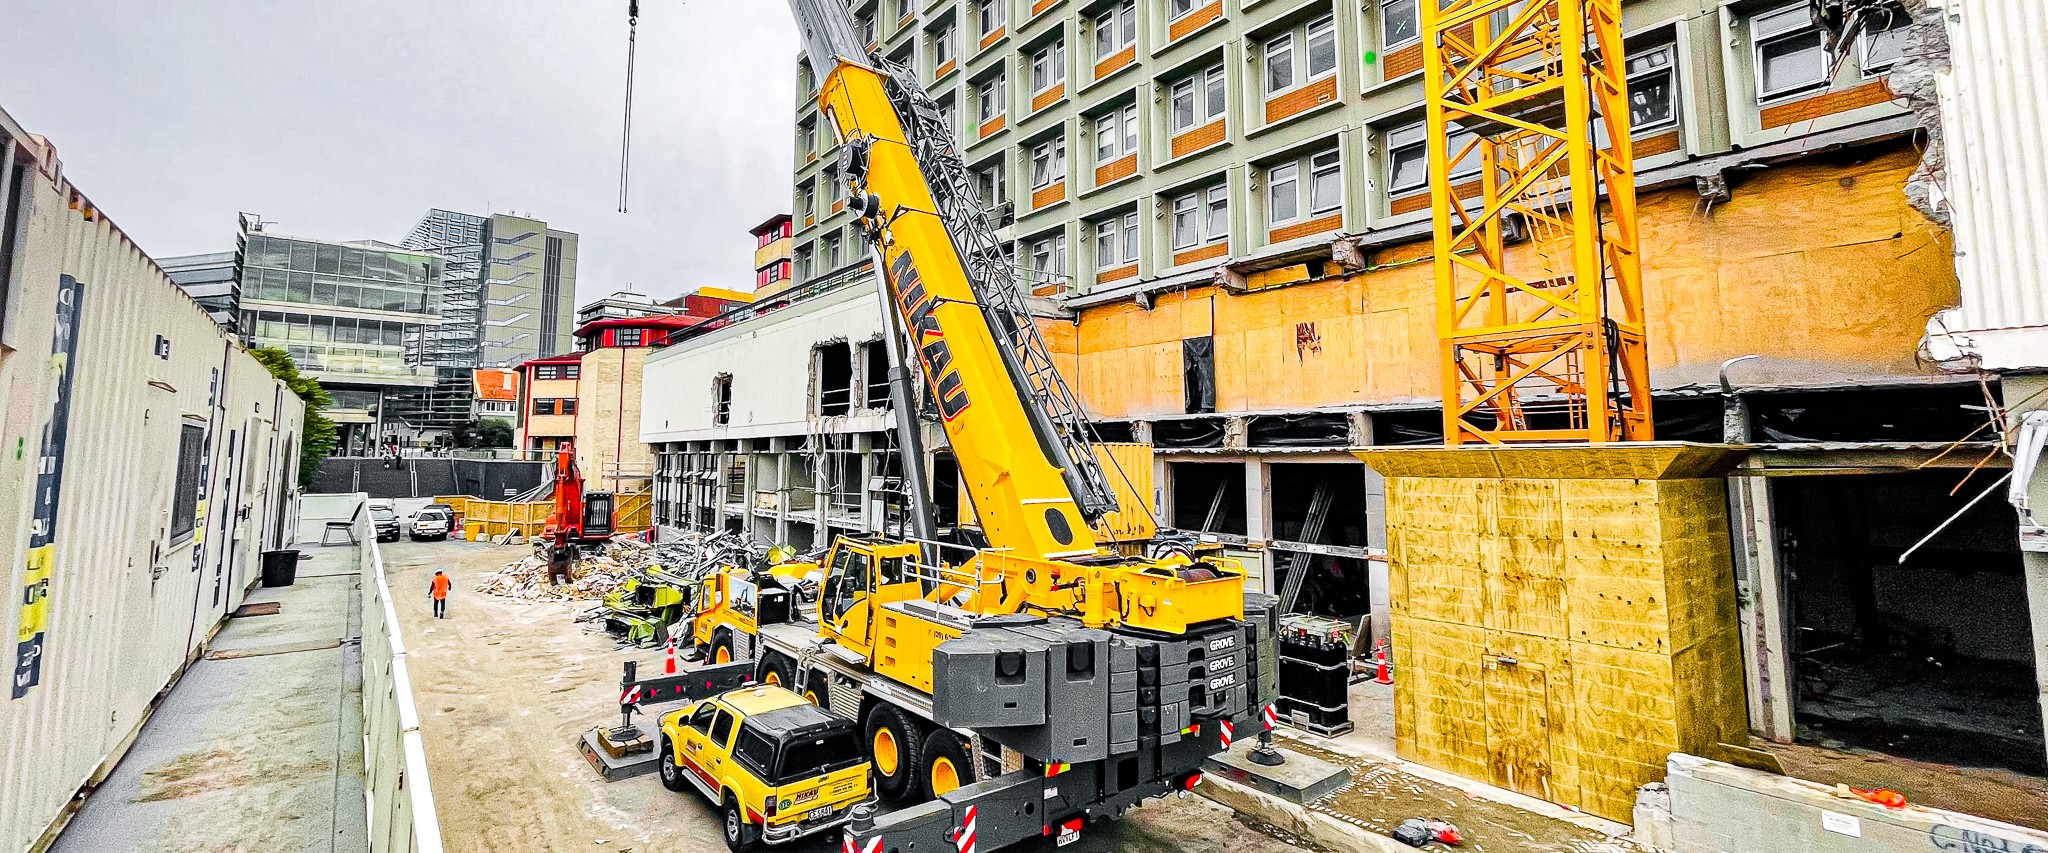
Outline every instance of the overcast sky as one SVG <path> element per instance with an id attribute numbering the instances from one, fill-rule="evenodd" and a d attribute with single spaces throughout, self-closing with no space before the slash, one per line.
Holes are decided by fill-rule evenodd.
<path id="1" fill-rule="evenodd" d="M 624 0 L 0 0 L 0 108 L 56 145 L 69 177 L 149 253 L 161 257 L 232 249 L 237 211 L 258 212 L 280 232 L 330 238 L 400 240 L 429 208 L 528 213 L 580 235 L 579 304 L 627 287 L 662 298 L 702 285 L 751 288 L 751 227 L 790 206 L 796 33 L 784 0 L 642 0 L 630 213 L 615 213 L 626 41 Z"/>

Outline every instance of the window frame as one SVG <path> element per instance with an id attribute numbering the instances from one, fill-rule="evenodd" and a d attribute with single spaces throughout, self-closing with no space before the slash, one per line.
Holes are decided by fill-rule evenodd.
<path id="1" fill-rule="evenodd" d="M 1382 53 L 1404 48 L 1421 42 L 1419 15 L 1419 0 L 1379 0 L 1377 7 L 1379 14 L 1379 35 Z M 1388 25 L 1394 19 L 1390 17 L 1388 10 L 1393 7 L 1404 4 L 1409 7 L 1408 20 L 1412 21 L 1413 36 L 1397 40 L 1389 40 L 1390 33 Z"/>
<path id="2" fill-rule="evenodd" d="M 1066 65 L 1063 37 L 1054 40 L 1042 48 L 1032 53 L 1030 59 L 1032 94 L 1037 95 L 1046 92 L 1066 82 Z M 1045 82 L 1041 83 L 1039 78 L 1042 68 L 1045 73 Z"/>
<path id="3" fill-rule="evenodd" d="M 1809 16 L 1802 25 L 1759 36 L 1761 22 L 1785 16 L 1807 14 L 1805 3 L 1794 3 L 1750 15 L 1745 22 L 1751 45 L 1750 56 L 1756 101 L 1760 105 L 1827 88 L 1832 85 L 1831 65 L 1824 38 Z M 1764 53 L 1767 45 L 1810 37 L 1820 40 L 1818 50 L 1821 57 L 1819 76 L 1815 79 L 1771 90 L 1766 87 Z"/>
<path id="4" fill-rule="evenodd" d="M 1134 46 L 1138 38 L 1136 18 L 1136 0 L 1127 1 L 1110 7 L 1094 18 L 1096 30 L 1096 53 L 1095 60 L 1098 64 L 1128 47 Z M 1106 47 L 1102 36 L 1105 31 L 1110 31 L 1113 42 Z"/>
<path id="5" fill-rule="evenodd" d="M 1224 64 L 1219 61 L 1176 80 L 1168 86 L 1169 128 L 1174 136 L 1207 126 L 1220 118 L 1227 120 L 1228 108 L 1228 79 Z M 1185 126 L 1179 125 L 1176 102 L 1184 95 L 1188 97 L 1191 122 Z M 1224 105 L 1213 113 L 1209 111 L 1217 94 L 1223 95 Z"/>
<path id="6" fill-rule="evenodd" d="M 1007 99 L 1006 70 L 1000 69 L 975 84 L 975 92 L 977 103 L 978 126 L 1007 115 Z"/>
<path id="7" fill-rule="evenodd" d="M 1309 154 L 1305 159 L 1309 169 L 1309 180 L 1304 188 L 1307 201 L 1307 217 L 1311 219 L 1320 218 L 1335 213 L 1342 214 L 1345 198 L 1344 165 L 1341 149 L 1334 147 Z M 1315 198 L 1315 192 L 1321 177 L 1327 172 L 1334 172 L 1337 192 L 1335 202 L 1327 206 L 1317 206 Z M 1328 165 L 1317 165 L 1326 158 L 1330 158 Z"/>
<path id="8" fill-rule="evenodd" d="M 1027 247 L 1027 256 L 1030 260 L 1029 276 L 1033 283 L 1046 283 L 1065 279 L 1070 274 L 1067 269 L 1066 236 L 1063 230 L 1030 240 Z M 1040 257 L 1043 248 L 1043 261 Z"/>
<path id="9" fill-rule="evenodd" d="M 1856 41 L 1858 65 L 1862 79 L 1868 80 L 1886 76 L 1897 64 L 1905 59 L 1904 55 L 1906 32 L 1913 24 L 1912 13 L 1902 8 L 1893 9 L 1892 15 L 1904 22 L 1888 29 L 1876 31 L 1878 35 L 1895 34 L 1899 40 L 1898 55 L 1880 65 L 1873 66 L 1870 59 L 1874 33 L 1867 26 L 1859 33 Z"/>
<path id="10" fill-rule="evenodd" d="M 1676 42 L 1661 42 L 1640 50 L 1627 53 L 1624 59 L 1625 78 L 1624 82 L 1625 94 L 1631 97 L 1633 86 L 1640 80 L 1662 75 L 1668 78 L 1670 114 L 1668 119 L 1653 124 L 1637 125 L 1631 115 L 1631 131 L 1633 137 L 1680 127 L 1680 102 L 1682 97 L 1678 72 L 1678 55 Z M 1639 71 L 1629 71 L 1628 66 L 1639 58 L 1652 56 L 1659 53 L 1667 54 L 1668 60 L 1662 67 Z"/>
<path id="11" fill-rule="evenodd" d="M 1100 167 L 1137 153 L 1138 137 L 1138 106 L 1134 103 L 1120 106 L 1091 119 L 1093 132 L 1096 138 L 1095 146 L 1096 166 Z M 1109 144 L 1110 154 L 1104 155 L 1105 140 Z M 1109 133 L 1104 133 L 1105 127 L 1109 129 Z"/>
<path id="12" fill-rule="evenodd" d="M 1226 242 L 1229 238 L 1229 183 L 1224 182 L 1174 196 L 1170 199 L 1168 224 L 1171 248 L 1177 253 Z M 1195 236 L 1192 242 L 1182 242 L 1182 218 L 1185 214 L 1192 220 L 1189 224 Z M 1223 219 L 1222 228 L 1215 228 L 1219 200 Z"/>
<path id="13" fill-rule="evenodd" d="M 936 77 L 938 68 L 950 61 L 957 61 L 959 57 L 954 41 L 956 33 L 957 23 L 949 19 L 942 25 L 934 29 L 928 30 L 928 41 L 931 51 L 933 72 Z"/>
<path id="14" fill-rule="evenodd" d="M 206 427 L 205 423 L 180 419 L 179 424 L 178 451 L 173 472 L 173 488 L 167 532 L 172 545 L 181 544 L 196 537 L 199 525 L 198 507 L 204 499 L 206 470 Z"/>
<path id="15" fill-rule="evenodd" d="M 1427 188 L 1429 169 L 1428 135 L 1426 121 L 1418 121 L 1390 127 L 1383 133 L 1383 148 L 1386 153 L 1386 192 L 1389 197 L 1406 195 L 1415 190 Z M 1423 154 L 1423 175 L 1420 184 L 1398 185 L 1394 180 L 1396 160 L 1395 151 L 1419 146 Z M 1483 169 L 1483 158 L 1470 158 L 1459 167 L 1464 170 L 1453 172 L 1450 176 L 1453 180 L 1479 174 Z M 1461 136 L 1468 138 L 1476 135 L 1459 127 L 1453 131 L 1447 141 L 1447 148 L 1454 151 L 1464 146 L 1458 142 Z M 1419 131 L 1420 135 L 1413 141 L 1396 144 L 1395 137 L 1412 131 Z"/>
<path id="16" fill-rule="evenodd" d="M 1066 181 L 1065 138 L 1063 132 L 1032 146 L 1032 190 L 1040 190 Z"/>
<path id="17" fill-rule="evenodd" d="M 1138 225 L 1138 215 L 1134 210 L 1094 221 L 1096 256 L 1096 270 L 1101 271 L 1130 265 L 1138 261 L 1137 233 Z M 1102 250 L 1104 237 L 1109 238 L 1112 251 L 1105 254 Z"/>
<path id="18" fill-rule="evenodd" d="M 1294 160 L 1273 164 L 1265 170 L 1265 177 L 1269 226 L 1279 226 L 1303 221 L 1306 215 L 1301 202 L 1302 189 L 1300 161 Z M 1278 200 L 1284 197 L 1280 190 L 1284 183 L 1289 188 L 1285 194 L 1291 210 L 1287 217 L 1280 217 Z M 1279 174 L 1284 170 L 1289 173 L 1283 178 Z"/>
<path id="19" fill-rule="evenodd" d="M 1336 38 L 1337 30 L 1334 14 L 1325 14 L 1271 34 L 1259 43 L 1261 76 L 1260 87 L 1267 99 L 1306 87 L 1336 75 L 1338 67 Z M 1319 34 L 1328 36 L 1331 46 L 1331 61 L 1328 67 L 1319 72 L 1313 68 L 1313 46 Z M 1276 88 L 1273 83 L 1275 44 L 1285 39 L 1287 83 Z"/>
<path id="20" fill-rule="evenodd" d="M 979 29 L 977 35 L 983 37 L 1007 26 L 1007 0 L 980 0 L 975 12 Z"/>
<path id="21" fill-rule="evenodd" d="M 1168 18 L 1169 22 L 1177 21 L 1199 9 L 1209 5 L 1198 0 L 1167 0 Z M 1185 5 L 1185 8 L 1176 9 L 1175 7 Z"/>

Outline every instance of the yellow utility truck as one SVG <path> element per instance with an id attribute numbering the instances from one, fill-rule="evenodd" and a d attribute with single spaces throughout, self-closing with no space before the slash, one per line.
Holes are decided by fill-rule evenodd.
<path id="1" fill-rule="evenodd" d="M 727 691 L 661 716 L 658 777 L 670 792 L 693 788 L 721 808 L 723 833 L 728 848 L 743 853 L 763 842 L 776 844 L 834 829 L 850 819 L 853 807 L 872 798 L 867 767 L 853 724 L 827 714 L 787 689 L 766 685 Z"/>

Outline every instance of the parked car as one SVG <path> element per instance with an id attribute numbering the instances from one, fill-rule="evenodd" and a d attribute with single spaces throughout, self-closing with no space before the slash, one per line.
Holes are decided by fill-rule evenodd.
<path id="1" fill-rule="evenodd" d="M 411 525 L 410 538 L 416 541 L 426 539 L 445 540 L 450 533 L 452 521 L 452 513 L 448 510 L 433 505 L 417 511 Z"/>
<path id="2" fill-rule="evenodd" d="M 368 508 L 378 542 L 395 542 L 401 537 L 401 526 L 395 510 L 388 506 L 372 504 Z"/>
<path id="3" fill-rule="evenodd" d="M 852 722 L 827 714 L 791 691 L 772 684 L 733 690 L 664 715 L 660 721 L 660 781 L 671 792 L 693 788 L 722 807 L 725 842 L 732 851 L 743 853 L 764 841 L 774 845 L 830 830 L 847 823 L 856 804 L 872 800 L 868 764 Z"/>

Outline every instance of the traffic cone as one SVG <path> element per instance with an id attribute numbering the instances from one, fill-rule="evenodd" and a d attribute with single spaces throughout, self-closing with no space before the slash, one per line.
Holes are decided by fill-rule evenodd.
<path id="1" fill-rule="evenodd" d="M 1386 655 L 1386 647 L 1384 641 L 1375 644 L 1374 653 L 1376 665 L 1376 672 L 1374 680 L 1375 684 L 1389 685 L 1393 683 L 1389 662 Z"/>
<path id="2" fill-rule="evenodd" d="M 677 675 L 676 640 L 672 634 L 665 644 L 665 675 Z"/>

